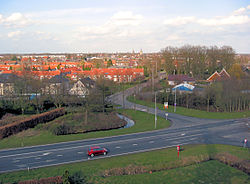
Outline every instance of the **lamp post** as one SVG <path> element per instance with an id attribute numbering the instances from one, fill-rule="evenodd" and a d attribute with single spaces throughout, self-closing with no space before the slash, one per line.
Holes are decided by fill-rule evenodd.
<path id="1" fill-rule="evenodd" d="M 157 114 L 156 101 L 156 91 L 155 94 L 155 128 L 156 130 L 157 122 Z"/>
<path id="2" fill-rule="evenodd" d="M 175 89 L 175 97 L 174 108 L 174 112 L 176 112 L 176 87 Z"/>

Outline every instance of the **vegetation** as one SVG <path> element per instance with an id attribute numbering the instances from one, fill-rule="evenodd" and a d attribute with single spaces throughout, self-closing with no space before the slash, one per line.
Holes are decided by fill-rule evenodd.
<path id="1" fill-rule="evenodd" d="M 46 122 L 54 120 L 56 118 L 65 114 L 65 110 L 62 108 L 58 108 L 60 109 L 55 109 L 51 111 L 43 113 L 38 115 L 34 115 L 26 118 L 25 119 L 16 121 L 10 124 L 5 125 L 0 127 L 0 139 L 3 138 L 4 138 L 22 131 L 28 129 L 28 128 L 32 128 L 41 123 L 46 123 Z"/>
<path id="2" fill-rule="evenodd" d="M 175 113 L 182 115 L 200 118 L 215 119 L 230 119 L 243 118 L 250 117 L 250 111 L 232 112 L 208 112 L 200 110 L 182 107 L 181 108 L 177 102 L 176 112 L 174 112 L 174 106 L 170 104 L 168 109 L 165 109 L 166 112 Z M 154 102 L 142 100 L 134 99 L 135 98 L 131 96 L 127 98 L 129 101 L 146 106 L 154 108 Z M 164 102 L 160 102 L 162 103 L 157 103 L 157 108 L 161 109 L 159 110 L 164 110 Z"/>
<path id="3" fill-rule="evenodd" d="M 48 130 L 52 133 L 56 135 L 63 135 L 81 133 L 85 133 L 94 131 L 107 130 L 119 128 L 123 127 L 126 125 L 126 121 L 123 120 L 119 118 L 116 114 L 116 112 L 106 113 L 90 113 L 89 116 L 87 123 L 86 123 L 83 111 L 73 113 L 69 113 L 66 115 L 56 119 L 55 120 L 43 125 L 40 126 L 36 129 L 43 130 Z"/>
<path id="4" fill-rule="evenodd" d="M 232 47 L 228 46 L 219 47 L 215 46 L 208 47 L 206 46 L 197 46 L 185 45 L 178 48 L 169 46 L 162 50 L 162 53 L 165 60 L 164 67 L 165 71 L 169 74 L 184 74 L 191 75 L 197 79 L 205 79 L 217 70 L 218 71 L 222 70 L 222 68 L 229 69 L 235 61 L 235 52 Z"/>
<path id="5" fill-rule="evenodd" d="M 0 181 L 9 182 L 21 181 L 33 179 L 37 179 L 49 177 L 62 176 L 66 170 L 70 173 L 80 172 L 84 173 L 84 178 L 87 183 L 156 183 L 154 182 L 163 183 L 221 183 L 248 183 L 249 179 L 249 175 L 236 168 L 231 167 L 225 164 L 215 157 L 227 154 L 232 156 L 231 162 L 241 160 L 249 164 L 249 150 L 238 147 L 226 145 L 185 145 L 180 153 L 179 159 L 177 156 L 176 147 L 141 153 L 95 160 L 84 162 L 43 168 L 35 169 L 28 171 L 21 171 L 9 173 L 4 173 L 0 175 Z M 121 170 L 125 171 L 117 175 L 108 176 L 104 177 L 105 173 L 112 171 L 116 171 L 116 173 Z M 146 171 L 140 174 L 128 171 L 128 169 L 132 171 L 137 169 L 137 171 Z"/>
<path id="6" fill-rule="evenodd" d="M 47 128 L 43 128 L 43 125 L 39 125 L 32 129 L 27 130 L 15 135 L 11 136 L 0 141 L 0 149 L 27 146 L 46 144 L 53 143 L 69 141 L 85 139 L 102 137 L 119 135 L 146 131 L 155 130 L 154 125 L 154 115 L 143 112 L 131 110 L 123 110 L 121 109 L 116 112 L 121 113 L 135 121 L 135 125 L 129 128 L 123 129 L 115 129 L 107 131 L 100 131 L 78 134 L 62 135 L 58 136 L 54 134 L 49 130 L 44 130 Z M 170 126 L 170 122 L 165 120 L 164 118 L 158 117 L 157 125 L 157 129 L 166 128 Z M 48 125 L 44 125 L 45 127 Z"/>

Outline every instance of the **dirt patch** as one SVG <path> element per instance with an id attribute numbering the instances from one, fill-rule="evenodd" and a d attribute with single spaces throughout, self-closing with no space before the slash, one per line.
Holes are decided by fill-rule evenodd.
<path id="1" fill-rule="evenodd" d="M 17 134 L 16 135 L 17 138 L 29 137 L 36 136 L 40 134 L 40 131 L 35 129 L 30 129 L 23 131 Z"/>

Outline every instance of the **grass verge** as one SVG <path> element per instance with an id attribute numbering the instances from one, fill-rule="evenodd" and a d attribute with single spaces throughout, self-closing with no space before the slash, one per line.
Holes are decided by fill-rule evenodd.
<path id="1" fill-rule="evenodd" d="M 131 110 L 124 110 L 120 109 L 118 112 L 123 114 L 128 117 L 129 117 L 135 121 L 135 125 L 133 127 L 124 129 L 117 129 L 106 131 L 99 131 L 80 134 L 76 134 L 64 135 L 57 136 L 48 131 L 35 128 L 24 131 L 18 134 L 1 140 L 0 143 L 0 149 L 12 148 L 37 145 L 48 144 L 61 142 L 79 140 L 91 138 L 97 138 L 102 137 L 119 135 L 147 131 L 154 130 L 154 115 L 143 112 Z M 170 122 L 165 120 L 164 118 L 158 117 L 157 125 L 157 129 L 166 128 L 170 126 Z"/>
<path id="2" fill-rule="evenodd" d="M 250 111 L 234 112 L 208 112 L 194 109 L 190 109 L 182 107 L 177 106 L 176 108 L 176 112 L 175 113 L 178 114 L 186 116 L 209 119 L 233 119 L 250 117 Z M 131 102 L 142 105 L 154 108 L 154 103 L 141 100 L 133 99 L 135 98 L 131 96 L 127 99 Z M 169 110 L 165 110 L 166 112 L 174 113 L 174 107 L 170 105 L 168 109 Z M 164 107 L 163 104 L 161 104 L 157 103 L 157 106 L 160 110 L 164 110 Z"/>
<path id="3" fill-rule="evenodd" d="M 188 183 L 186 184 L 195 183 L 233 183 L 237 184 L 242 183 L 248 183 L 250 178 L 246 173 L 226 165 L 214 160 L 207 161 L 207 162 L 198 163 L 184 167 L 180 167 L 168 170 L 162 170 L 160 169 L 173 164 L 189 158 L 199 158 L 207 156 L 212 157 L 219 153 L 227 153 L 239 158 L 249 161 L 249 150 L 238 147 L 226 145 L 186 145 L 180 154 L 180 158 L 177 157 L 176 148 L 171 148 L 147 152 L 109 158 L 71 164 L 35 169 L 28 171 L 22 171 L 0 174 L 0 181 L 11 182 L 33 179 L 37 179 L 56 176 L 60 176 L 67 170 L 71 173 L 82 171 L 86 177 L 87 181 L 90 183 L 153 183 Z M 105 170 L 119 168 L 128 166 L 141 167 L 146 167 L 152 170 L 159 170 L 159 172 L 148 173 L 132 175 L 126 175 L 103 177 L 103 173 Z"/>

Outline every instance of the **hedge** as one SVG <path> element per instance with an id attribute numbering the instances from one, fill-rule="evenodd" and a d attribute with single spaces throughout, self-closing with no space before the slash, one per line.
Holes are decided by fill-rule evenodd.
<path id="1" fill-rule="evenodd" d="M 4 138 L 22 131 L 27 129 L 35 127 L 37 124 L 44 123 L 54 120 L 56 118 L 65 114 L 65 112 L 64 108 L 59 108 L 40 114 L 31 116 L 26 118 L 4 126 L 0 127 L 0 139 Z"/>

